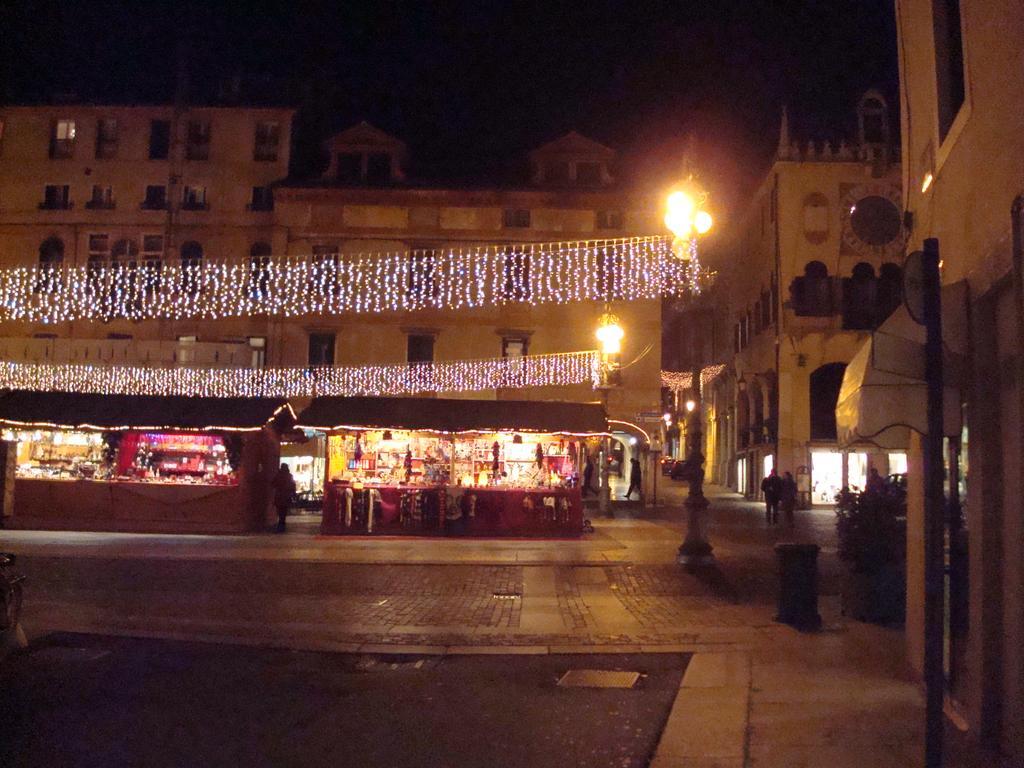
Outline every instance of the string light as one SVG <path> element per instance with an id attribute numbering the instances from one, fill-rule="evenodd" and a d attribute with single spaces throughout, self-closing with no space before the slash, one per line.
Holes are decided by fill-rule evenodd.
<path id="1" fill-rule="evenodd" d="M 626 301 L 688 295 L 699 289 L 702 276 L 696 257 L 696 238 L 689 243 L 689 261 L 674 258 L 670 238 L 659 237 L 474 247 L 384 253 L 291 255 L 234 260 L 206 259 L 163 264 L 160 260 L 99 262 L 76 266 L 51 264 L 0 269 L 0 319 L 50 324 L 79 320 L 215 319 L 261 315 L 284 317 L 404 312 L 428 309 L 456 310 L 511 305 L 538 305 L 585 301 Z"/>
<path id="2" fill-rule="evenodd" d="M 300 368 L 158 368 L 70 364 L 65 365 L 9 362 L 0 363 L 0 388 L 9 389 L 103 394 L 234 397 L 384 396 L 584 384 L 597 385 L 601 356 L 595 351 L 581 352 L 397 365 L 383 365 Z"/>
<path id="3" fill-rule="evenodd" d="M 691 389 L 692 379 L 692 372 L 684 371 L 663 371 L 661 373 L 661 380 L 662 386 L 676 392 Z M 704 367 L 701 371 L 701 380 L 702 388 L 707 386 L 711 381 L 725 370 L 726 364 L 716 364 Z"/>

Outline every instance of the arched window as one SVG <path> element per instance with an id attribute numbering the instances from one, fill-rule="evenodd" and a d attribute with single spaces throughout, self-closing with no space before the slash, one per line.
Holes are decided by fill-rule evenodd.
<path id="1" fill-rule="evenodd" d="M 837 432 L 835 410 L 846 366 L 846 363 L 832 363 L 821 366 L 810 374 L 810 440 L 828 440 L 833 441 L 837 439 Z"/>
<path id="2" fill-rule="evenodd" d="M 819 261 L 810 261 L 805 266 L 803 276 L 794 279 L 790 288 L 794 312 L 799 316 L 828 316 L 833 313 L 832 290 L 832 284 L 826 265 Z"/>
<path id="3" fill-rule="evenodd" d="M 53 290 L 58 279 L 57 271 L 63 261 L 64 255 L 64 242 L 58 237 L 52 236 L 41 242 L 38 255 L 39 277 L 35 288 L 36 292 L 49 292 Z"/>
<path id="4" fill-rule="evenodd" d="M 902 301 L 902 270 L 898 265 L 891 263 L 885 263 L 880 266 L 877 290 L 877 319 L 879 324 L 889 317 L 899 306 Z"/>
<path id="5" fill-rule="evenodd" d="M 183 243 L 180 249 L 180 257 L 182 272 L 182 284 L 183 292 L 190 295 L 198 293 L 200 286 L 200 275 L 203 258 L 203 248 L 198 242 L 189 240 Z"/>
<path id="6" fill-rule="evenodd" d="M 250 266 L 251 270 L 250 285 L 250 297 L 255 298 L 261 298 L 267 295 L 269 284 L 269 266 L 272 249 L 270 245 L 263 240 L 252 244 L 250 251 Z"/>
<path id="7" fill-rule="evenodd" d="M 863 261 L 854 266 L 851 277 L 843 280 L 843 328 L 850 330 L 869 330 L 873 328 L 875 323 L 876 289 L 876 280 L 873 266 Z"/>

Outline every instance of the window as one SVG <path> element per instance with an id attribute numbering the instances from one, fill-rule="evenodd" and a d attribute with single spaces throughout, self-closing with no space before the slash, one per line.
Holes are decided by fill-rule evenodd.
<path id="1" fill-rule="evenodd" d="M 598 186 L 602 183 L 600 163 L 595 162 L 579 162 L 576 167 L 576 181 L 578 185 L 585 186 Z"/>
<path id="2" fill-rule="evenodd" d="M 790 289 L 793 308 L 796 315 L 801 316 L 816 316 L 820 317 L 833 315 L 832 281 L 828 274 L 828 268 L 821 261 L 812 261 L 805 264 L 804 275 L 793 280 Z"/>
<path id="3" fill-rule="evenodd" d="M 622 211 L 599 211 L 597 214 L 597 229 L 622 229 L 624 222 L 624 217 Z"/>
<path id="4" fill-rule="evenodd" d="M 385 153 L 371 153 L 367 155 L 366 176 L 366 182 L 371 185 L 379 186 L 388 184 L 391 179 L 391 159 L 389 154 Z"/>
<path id="5" fill-rule="evenodd" d="M 264 368 L 266 361 L 266 337 L 255 336 L 248 338 L 248 344 L 251 352 L 250 365 L 251 368 Z"/>
<path id="6" fill-rule="evenodd" d="M 204 161 L 209 159 L 211 135 L 211 129 L 209 121 L 193 120 L 188 122 L 186 146 L 186 159 L 194 161 Z"/>
<path id="7" fill-rule="evenodd" d="M 842 296 L 843 300 L 842 313 L 844 330 L 869 330 L 873 328 L 875 323 L 875 311 L 877 292 L 877 284 L 873 266 L 865 261 L 854 266 L 851 277 L 842 280 Z"/>
<path id="8" fill-rule="evenodd" d="M 207 210 L 208 206 L 207 201 L 207 192 L 205 186 L 194 186 L 188 185 L 183 187 L 182 192 L 182 208 L 185 210 Z"/>
<path id="9" fill-rule="evenodd" d="M 430 249 L 415 249 L 410 254 L 408 280 L 408 288 L 410 301 L 413 306 L 431 305 L 438 296 L 438 285 L 436 277 L 437 251 Z"/>
<path id="10" fill-rule="evenodd" d="M 88 236 L 87 283 L 87 289 L 91 295 L 99 295 L 102 278 L 101 275 L 110 258 L 110 242 L 109 235 L 104 233 L 95 233 Z"/>
<path id="11" fill-rule="evenodd" d="M 195 346 L 199 338 L 195 335 L 182 335 L 177 337 L 178 345 L 178 349 L 176 352 L 176 360 L 180 363 L 192 363 L 196 361 Z"/>
<path id="12" fill-rule="evenodd" d="M 182 286 L 184 293 L 191 295 L 197 294 L 200 289 L 200 280 L 203 258 L 203 248 L 197 241 L 187 241 L 181 245 L 180 258 L 182 274 Z"/>
<path id="13" fill-rule="evenodd" d="M 139 251 L 138 245 L 134 240 L 126 239 L 122 239 L 115 242 L 111 251 L 111 262 L 116 265 L 129 267 L 133 269 L 137 267 L 137 263 Z"/>
<path id="14" fill-rule="evenodd" d="M 35 288 L 35 292 L 46 293 L 52 291 L 59 280 L 57 272 L 64 259 L 64 243 L 59 237 L 49 237 L 41 243 L 38 254 L 39 276 Z"/>
<path id="15" fill-rule="evenodd" d="M 531 213 L 529 209 L 504 209 L 504 226 L 507 228 L 529 228 L 531 224 Z"/>
<path id="16" fill-rule="evenodd" d="M 336 335 L 332 333 L 310 333 L 308 339 L 308 363 L 309 367 L 325 366 L 333 366 L 335 358 L 335 343 Z"/>
<path id="17" fill-rule="evenodd" d="M 249 205 L 249 210 L 254 211 L 273 211 L 273 191 L 271 187 L 265 186 L 252 187 L 252 192 L 251 201 Z"/>
<path id="18" fill-rule="evenodd" d="M 504 297 L 506 301 L 520 301 L 529 300 L 531 294 L 530 275 L 530 254 L 523 251 L 517 251 L 510 248 L 505 250 L 504 257 Z"/>
<path id="19" fill-rule="evenodd" d="M 271 122 L 261 121 L 256 123 L 255 132 L 253 157 L 255 161 L 266 162 L 277 161 L 281 134 L 279 122 Z"/>
<path id="20" fill-rule="evenodd" d="M 407 338 L 407 362 L 411 364 L 418 363 L 429 363 L 434 361 L 434 348 L 435 336 L 428 334 L 410 334 Z"/>
<path id="21" fill-rule="evenodd" d="M 361 182 L 362 178 L 362 156 L 357 153 L 339 153 L 337 157 L 337 180 L 342 183 L 357 184 Z"/>
<path id="22" fill-rule="evenodd" d="M 112 192 L 112 187 L 101 185 L 92 185 L 92 191 L 91 198 L 86 204 L 86 209 L 105 209 L 110 210 L 115 208 Z"/>
<path id="23" fill-rule="evenodd" d="M 118 124 L 116 119 L 98 119 L 97 126 L 95 156 L 98 159 L 106 159 L 115 157 L 117 153 L 118 143 Z"/>
<path id="24" fill-rule="evenodd" d="M 152 120 L 150 126 L 149 149 L 149 159 L 154 160 L 161 160 L 168 159 L 170 147 L 170 131 L 171 125 L 169 121 L 165 120 Z"/>
<path id="25" fill-rule="evenodd" d="M 142 256 L 145 275 L 144 280 L 145 289 L 149 292 L 155 292 L 160 291 L 164 250 L 164 235 L 144 235 L 142 239 Z"/>
<path id="26" fill-rule="evenodd" d="M 114 243 L 111 252 L 111 272 L 110 293 L 106 299 L 112 304 L 117 296 L 127 296 L 131 302 L 137 298 L 136 286 L 137 282 L 139 248 L 135 240 L 121 239 Z"/>
<path id="27" fill-rule="evenodd" d="M 110 244 L 109 235 L 104 233 L 95 233 L 88 236 L 88 254 L 90 262 L 95 258 L 102 261 L 106 261 L 109 257 L 110 251 Z"/>
<path id="28" fill-rule="evenodd" d="M 312 268 L 310 276 L 310 289 L 328 294 L 336 293 L 340 285 L 339 278 L 340 262 L 339 247 L 335 244 L 322 244 L 312 246 Z"/>
<path id="29" fill-rule="evenodd" d="M 507 358 L 514 358 L 523 357 L 528 354 L 528 337 L 524 335 L 511 335 L 502 337 L 502 357 Z"/>
<path id="30" fill-rule="evenodd" d="M 902 303 L 902 269 L 894 263 L 885 263 L 880 266 L 877 288 L 877 322 L 880 323 L 887 319 Z"/>
<path id="31" fill-rule="evenodd" d="M 68 185 L 45 185 L 43 202 L 40 203 L 39 208 L 45 210 L 66 210 L 72 207 L 70 200 L 70 193 Z"/>
<path id="32" fill-rule="evenodd" d="M 250 250 L 250 276 L 249 293 L 252 298 L 261 298 L 266 296 L 269 288 L 271 247 L 268 243 L 261 241 L 253 244 Z"/>
<path id="33" fill-rule="evenodd" d="M 932 4 L 939 136 L 940 143 L 945 140 L 954 120 L 965 100 L 964 60 L 961 23 L 960 0 L 933 0 Z"/>
<path id="34" fill-rule="evenodd" d="M 553 184 L 568 184 L 570 181 L 570 164 L 566 161 L 553 161 L 548 164 L 546 174 L 546 181 Z"/>
<path id="35" fill-rule="evenodd" d="M 141 208 L 149 210 L 165 210 L 167 207 L 167 201 L 166 186 L 162 185 L 147 185 L 143 202 Z"/>
<path id="36" fill-rule="evenodd" d="M 50 147 L 50 157 L 56 159 L 73 157 L 76 134 L 76 125 L 74 120 L 62 119 L 54 122 L 52 129 Z"/>

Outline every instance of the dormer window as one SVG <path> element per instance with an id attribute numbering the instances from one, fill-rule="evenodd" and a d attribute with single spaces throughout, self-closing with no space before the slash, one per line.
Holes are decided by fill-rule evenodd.
<path id="1" fill-rule="evenodd" d="M 324 174 L 324 178 L 343 185 L 357 185 L 386 186 L 402 179 L 402 161 L 406 153 L 405 144 L 366 123 L 360 123 L 329 139 L 326 144 L 331 161 Z"/>
<path id="2" fill-rule="evenodd" d="M 365 180 L 370 185 L 383 185 L 389 183 L 391 179 L 391 156 L 386 153 L 372 153 L 367 155 L 366 160 L 366 169 Z"/>
<path id="3" fill-rule="evenodd" d="M 599 186 L 602 182 L 601 169 L 601 165 L 596 162 L 581 162 L 576 164 L 576 181 L 579 186 Z"/>
<path id="4" fill-rule="evenodd" d="M 570 164 L 566 161 L 556 161 L 550 163 L 547 169 L 546 178 L 549 183 L 558 184 L 568 184 L 570 181 Z"/>
<path id="5" fill-rule="evenodd" d="M 358 153 L 352 153 L 346 152 L 337 154 L 337 178 L 338 182 L 357 184 L 361 182 L 362 178 L 362 156 Z"/>

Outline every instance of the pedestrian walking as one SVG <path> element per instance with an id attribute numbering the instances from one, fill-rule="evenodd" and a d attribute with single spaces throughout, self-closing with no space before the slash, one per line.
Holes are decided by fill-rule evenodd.
<path id="1" fill-rule="evenodd" d="M 780 503 L 787 525 L 792 526 L 794 523 L 794 513 L 797 497 L 797 486 L 792 474 L 786 471 L 782 480 Z"/>
<path id="2" fill-rule="evenodd" d="M 642 474 L 640 462 L 635 456 L 630 461 L 630 478 L 628 490 L 624 498 L 629 499 L 635 489 L 639 495 L 642 494 Z"/>
<path id="3" fill-rule="evenodd" d="M 782 481 L 777 472 L 773 467 L 768 476 L 763 479 L 761 486 L 766 506 L 766 520 L 769 525 L 777 524 L 778 520 L 779 505 L 782 491 Z"/>
<path id="4" fill-rule="evenodd" d="M 296 492 L 296 484 L 287 464 L 282 463 L 278 472 L 272 481 L 274 502 L 278 517 L 277 531 L 282 533 L 285 529 L 285 522 Z"/>
<path id="5" fill-rule="evenodd" d="M 582 496 L 585 496 L 591 493 L 597 494 L 597 490 L 592 485 L 594 466 L 593 460 L 590 454 L 588 452 L 583 473 Z"/>

